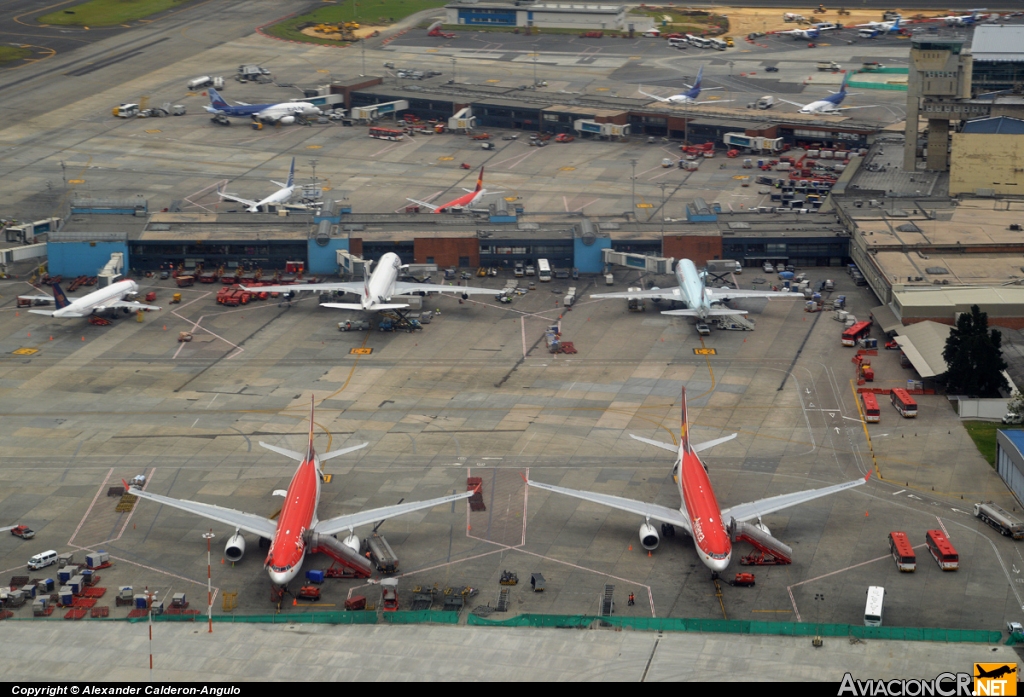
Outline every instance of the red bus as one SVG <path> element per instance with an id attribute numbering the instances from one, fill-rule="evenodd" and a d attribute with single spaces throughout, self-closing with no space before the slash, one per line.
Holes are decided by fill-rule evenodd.
<path id="1" fill-rule="evenodd" d="M 958 569 L 958 553 L 941 530 L 929 530 L 926 534 L 926 541 L 929 551 L 935 559 L 939 566 L 944 571 Z"/>
<path id="2" fill-rule="evenodd" d="M 912 418 L 917 416 L 917 406 L 916 402 L 905 389 L 899 388 L 893 388 L 890 393 L 892 404 L 901 415 L 905 418 Z"/>
<path id="3" fill-rule="evenodd" d="M 873 393 L 863 393 L 862 396 L 864 407 L 865 420 L 869 423 L 876 423 L 880 422 L 880 409 L 876 398 Z"/>
<path id="4" fill-rule="evenodd" d="M 843 346 L 854 347 L 859 340 L 868 336 L 870 332 L 871 325 L 871 321 L 863 321 L 854 324 L 843 332 L 841 339 Z"/>
<path id="5" fill-rule="evenodd" d="M 891 554 L 896 562 L 898 569 L 902 572 L 913 572 L 916 568 L 916 556 L 914 551 L 907 536 L 904 532 L 896 531 L 890 533 L 888 537 Z"/>
<path id="6" fill-rule="evenodd" d="M 397 141 L 403 139 L 404 135 L 403 131 L 396 129 L 373 126 L 369 128 L 369 137 L 387 140 Z"/>

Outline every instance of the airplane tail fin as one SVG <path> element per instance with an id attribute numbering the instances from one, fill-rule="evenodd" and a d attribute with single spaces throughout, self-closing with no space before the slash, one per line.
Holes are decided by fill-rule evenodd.
<path id="1" fill-rule="evenodd" d="M 897 17 L 892 27 L 892 31 L 896 32 L 900 29 L 899 28 L 901 17 Z"/>
<path id="2" fill-rule="evenodd" d="M 55 304 L 56 309 L 62 309 L 70 305 L 70 302 L 58 283 L 53 283 L 52 287 Z"/>
<path id="3" fill-rule="evenodd" d="M 286 185 L 286 188 L 294 186 L 295 159 L 293 156 L 291 163 L 289 174 Z"/>
<path id="4" fill-rule="evenodd" d="M 694 83 L 693 88 L 699 92 L 701 88 L 702 83 L 702 79 L 703 63 L 699 69 Z"/>
<path id="5" fill-rule="evenodd" d="M 211 106 L 220 109 L 227 108 L 230 106 L 224 99 L 212 86 L 208 91 Z"/>
<path id="6" fill-rule="evenodd" d="M 847 84 L 847 80 L 849 76 L 849 72 L 845 73 L 842 81 L 840 87 L 839 94 L 846 94 Z"/>
<path id="7" fill-rule="evenodd" d="M 476 186 L 474 192 L 478 192 L 482 189 L 483 183 L 482 185 L 484 171 L 484 167 L 482 166 L 479 174 Z"/>
<path id="8" fill-rule="evenodd" d="M 688 428 L 687 407 L 685 389 L 683 386 L 682 391 L 681 420 L 680 443 L 680 457 L 685 453 L 690 453 L 692 449 L 689 440 Z"/>

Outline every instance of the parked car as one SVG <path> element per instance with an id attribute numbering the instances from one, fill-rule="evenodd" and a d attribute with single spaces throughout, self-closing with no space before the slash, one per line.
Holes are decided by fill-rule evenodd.
<path id="1" fill-rule="evenodd" d="M 779 72 L 779 68 L 775 66 L 767 66 L 763 69 L 767 72 L 773 72 L 771 73 Z"/>

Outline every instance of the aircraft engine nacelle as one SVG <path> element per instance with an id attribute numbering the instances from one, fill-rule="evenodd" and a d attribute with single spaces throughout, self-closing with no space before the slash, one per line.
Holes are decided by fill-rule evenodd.
<path id="1" fill-rule="evenodd" d="M 295 117 L 290 115 L 288 116 L 284 116 L 280 118 L 279 123 L 282 125 L 290 125 L 295 123 Z"/>
<path id="2" fill-rule="evenodd" d="M 101 314 L 107 310 L 107 306 L 96 306 L 95 308 L 94 306 L 92 313 L 95 315 Z"/>
<path id="3" fill-rule="evenodd" d="M 461 296 L 463 300 L 465 300 L 469 299 L 469 294 L 467 293 L 463 293 Z"/>
<path id="4" fill-rule="evenodd" d="M 231 562 L 236 562 L 242 559 L 245 551 L 245 541 L 241 534 L 237 533 L 227 540 L 225 548 L 225 558 Z"/>
<path id="5" fill-rule="evenodd" d="M 352 533 L 343 540 L 343 544 L 353 550 L 356 554 L 360 554 L 361 544 L 359 537 Z"/>
<path id="6" fill-rule="evenodd" d="M 644 549 L 650 551 L 654 550 L 659 546 L 660 538 L 658 531 L 652 524 L 646 522 L 639 528 L 639 538 Z"/>

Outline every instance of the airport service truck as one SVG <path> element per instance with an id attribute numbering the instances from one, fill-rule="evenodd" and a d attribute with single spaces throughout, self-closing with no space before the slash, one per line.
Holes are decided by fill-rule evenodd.
<path id="1" fill-rule="evenodd" d="M 974 504 L 974 515 L 998 531 L 1005 536 L 1010 536 L 1017 540 L 1024 539 L 1024 524 L 1019 520 L 1001 507 L 991 502 L 984 502 Z"/>

